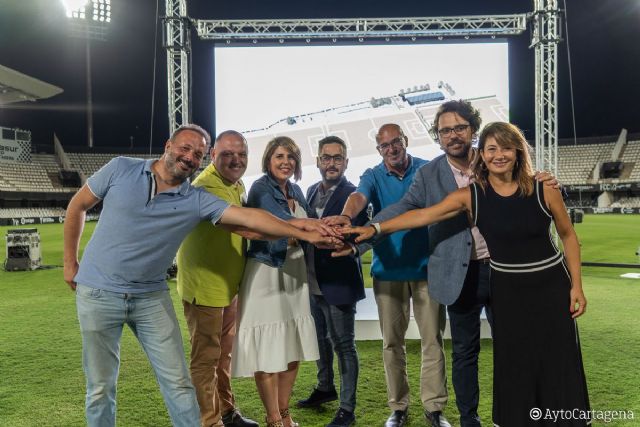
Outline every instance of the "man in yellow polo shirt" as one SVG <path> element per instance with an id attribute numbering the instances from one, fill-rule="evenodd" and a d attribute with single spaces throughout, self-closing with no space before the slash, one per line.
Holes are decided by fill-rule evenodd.
<path id="1" fill-rule="evenodd" d="M 182 299 L 184 311 L 190 333 L 191 351 L 190 370 L 200 409 L 202 426 L 257 427 L 258 423 L 242 416 L 236 407 L 230 381 L 230 357 L 236 329 L 236 295 L 244 272 L 246 243 L 243 238 L 220 227 L 214 227 L 210 222 L 201 222 L 184 240 L 177 254 L 178 273 L 177 278 L 177 290 Z M 193 182 L 194 187 L 202 187 L 231 204 L 242 206 L 245 196 L 245 189 L 241 179 L 247 167 L 248 146 L 245 139 L 239 132 L 228 130 L 219 135 L 210 151 L 212 162 Z"/>

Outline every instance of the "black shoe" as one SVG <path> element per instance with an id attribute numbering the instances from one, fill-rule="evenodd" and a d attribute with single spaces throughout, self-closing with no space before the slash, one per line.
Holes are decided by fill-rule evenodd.
<path id="1" fill-rule="evenodd" d="M 225 427 L 259 427 L 258 423 L 248 418 L 242 416 L 239 410 L 234 408 L 222 416 L 222 421 Z"/>
<path id="2" fill-rule="evenodd" d="M 338 396 L 335 388 L 329 391 L 322 391 L 316 388 L 315 388 L 307 399 L 300 400 L 296 403 L 298 407 L 303 408 L 317 407 L 321 404 L 337 400 Z"/>
<path id="3" fill-rule="evenodd" d="M 441 411 L 437 411 L 431 412 L 425 410 L 425 417 L 427 421 L 427 425 L 431 427 L 451 427 L 450 423 L 446 419 L 443 415 Z"/>
<path id="4" fill-rule="evenodd" d="M 403 427 L 407 423 L 408 409 L 403 410 L 394 410 L 385 423 L 385 427 Z"/>
<path id="5" fill-rule="evenodd" d="M 346 410 L 342 408 L 339 408 L 336 413 L 335 417 L 330 423 L 325 426 L 328 427 L 335 427 L 350 426 L 355 423 L 355 417 L 354 413 Z"/>
<path id="6" fill-rule="evenodd" d="M 480 417 L 476 414 L 471 416 L 460 417 L 460 423 L 461 427 L 481 427 L 481 421 Z"/>

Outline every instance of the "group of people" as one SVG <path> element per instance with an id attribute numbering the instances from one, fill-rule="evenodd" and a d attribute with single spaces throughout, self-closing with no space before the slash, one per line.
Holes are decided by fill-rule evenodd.
<path id="1" fill-rule="evenodd" d="M 124 324 L 131 328 L 149 358 L 174 426 L 258 426 L 239 412 L 231 387 L 231 376 L 253 376 L 270 427 L 297 427 L 288 408 L 300 361 L 317 360 L 317 383 L 310 395 L 296 404 L 303 409 L 339 399 L 339 407 L 328 427 L 354 424 L 359 366 L 354 333 L 356 303 L 365 297 L 360 255 L 373 247 L 371 271 L 383 340 L 383 358 L 390 414 L 385 427 L 406 426 L 410 399 L 405 343 L 411 305 L 421 338 L 420 396 L 428 426 L 451 426 L 442 413 L 448 400 L 442 336 L 448 311 L 452 340 L 452 377 L 461 426 L 479 426 L 478 356 L 480 351 L 480 314 L 484 308 L 492 328 L 494 343 L 493 423 L 500 426 L 557 425 L 530 419 L 531 408 L 590 409 L 575 320 L 587 307 L 580 280 L 579 246 L 554 178 L 544 174 L 534 178 L 526 142 L 515 125 L 491 123 L 482 130 L 479 112 L 467 101 L 448 101 L 439 107 L 431 132 L 445 153 L 430 162 L 407 154 L 408 138 L 398 124 L 384 124 L 376 134 L 376 147 L 383 161 L 364 172 L 357 188 L 344 177 L 349 162 L 346 142 L 332 135 L 318 142 L 317 166 L 322 179 L 308 189 L 306 197 L 293 181 L 301 179 L 301 151 L 295 141 L 283 135 L 268 142 L 262 160 L 263 176 L 246 192 L 241 179 L 247 167 L 249 146 L 238 131 L 222 131 L 211 148 L 211 163 L 190 183 L 189 179 L 200 165 L 210 141 L 208 133 L 196 125 L 184 125 L 173 133 L 158 161 L 116 157 L 91 177 L 70 202 L 65 223 L 64 280 L 74 289 L 83 345 L 83 366 L 86 378 L 86 416 L 89 426 L 114 426 L 120 338 Z M 166 269 L 177 252 L 177 290 L 181 298 L 191 343 L 190 366 L 187 370 L 179 327 L 165 279 Z M 78 250 L 86 211 L 102 200 L 102 215 L 79 263 Z M 549 226 L 553 220 L 562 240 L 565 256 L 550 241 Z M 333 366 L 335 352 L 340 378 L 338 395 Z M 589 420 L 564 420 L 562 425 L 584 426 Z M 367 217 L 367 206 L 373 206 L 373 219 Z M 471 147 L 480 132 L 478 148 Z"/>

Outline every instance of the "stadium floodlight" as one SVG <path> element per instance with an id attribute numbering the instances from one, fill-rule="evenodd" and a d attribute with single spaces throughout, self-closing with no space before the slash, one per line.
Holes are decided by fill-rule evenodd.
<path id="1" fill-rule="evenodd" d="M 111 0 L 92 0 L 93 12 L 93 20 L 103 22 L 110 22 L 111 18 Z"/>
<path id="2" fill-rule="evenodd" d="M 94 21 L 102 23 L 109 23 L 111 20 L 111 0 L 61 0 L 65 8 L 67 17 L 81 20 Z"/>
<path id="3" fill-rule="evenodd" d="M 62 3 L 66 11 L 66 16 L 69 18 L 74 18 L 85 19 L 85 8 L 88 0 L 61 0 Z"/>

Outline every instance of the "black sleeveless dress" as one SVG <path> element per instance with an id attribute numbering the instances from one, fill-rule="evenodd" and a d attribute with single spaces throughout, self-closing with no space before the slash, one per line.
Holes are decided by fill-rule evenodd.
<path id="1" fill-rule="evenodd" d="M 588 421 L 589 402 L 576 324 L 569 311 L 571 281 L 563 256 L 554 243 L 551 231 L 552 215 L 545 204 L 542 184 L 536 182 L 534 194 L 523 198 L 518 193 L 505 197 L 498 195 L 489 184 L 484 192 L 478 184 L 471 184 L 472 214 L 475 222 L 486 241 L 491 255 L 491 304 L 493 315 L 494 375 L 493 408 L 493 424 L 502 427 L 537 426 L 586 426 Z"/>

